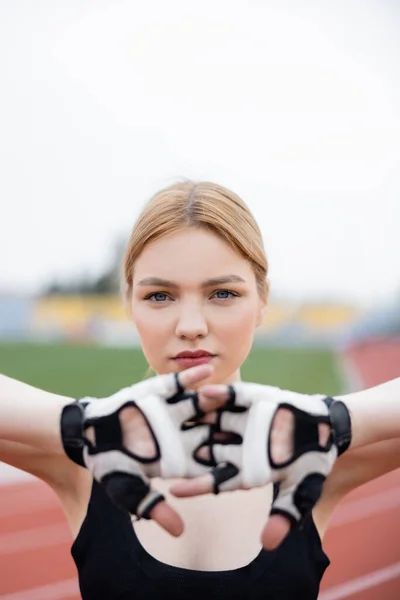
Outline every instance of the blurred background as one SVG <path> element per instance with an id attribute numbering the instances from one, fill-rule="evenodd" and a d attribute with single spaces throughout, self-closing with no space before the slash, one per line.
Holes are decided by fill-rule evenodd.
<path id="1" fill-rule="evenodd" d="M 400 375 L 400 7 L 391 0 L 339 0 L 335 3 L 244 0 L 192 3 L 181 0 L 118 1 L 0 0 L 0 151 L 2 171 L 0 185 L 0 372 L 40 387 L 69 396 L 105 395 L 142 378 L 148 368 L 120 297 L 120 268 L 128 235 L 145 201 L 157 190 L 183 178 L 216 181 L 243 197 L 260 224 L 270 265 L 271 301 L 243 374 L 244 378 L 310 393 L 336 394 L 361 389 Z M 8 600 L 79 599 L 74 565 L 68 551 L 72 540 L 54 492 L 34 478 L 0 462 L 0 598 Z M 400 598 L 400 477 L 397 470 L 351 494 L 338 510 L 323 544 L 332 562 L 323 580 L 321 600 L 392 600 Z"/>

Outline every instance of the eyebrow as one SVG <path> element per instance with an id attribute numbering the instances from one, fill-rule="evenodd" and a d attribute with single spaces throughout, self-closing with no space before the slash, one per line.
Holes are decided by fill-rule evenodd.
<path id="1" fill-rule="evenodd" d="M 231 274 L 209 279 L 201 283 L 201 287 L 204 288 L 220 285 L 231 283 L 245 283 L 244 279 L 237 275 Z M 138 282 L 138 286 L 153 286 L 175 288 L 175 289 L 179 288 L 178 284 L 175 282 L 156 277 L 148 277 Z"/>

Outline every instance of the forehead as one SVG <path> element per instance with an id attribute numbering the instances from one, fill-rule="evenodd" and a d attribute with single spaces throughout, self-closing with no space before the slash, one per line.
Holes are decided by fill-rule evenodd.
<path id="1" fill-rule="evenodd" d="M 248 281 L 255 277 L 250 263 L 236 251 L 226 242 L 214 233 L 202 229 L 190 228 L 185 228 L 171 234 L 158 239 L 148 245 L 137 259 L 134 266 L 134 282 L 145 277 L 152 276 L 161 277 L 179 282 L 193 282 L 202 281 L 206 279 L 231 273 L 241 276 Z"/>

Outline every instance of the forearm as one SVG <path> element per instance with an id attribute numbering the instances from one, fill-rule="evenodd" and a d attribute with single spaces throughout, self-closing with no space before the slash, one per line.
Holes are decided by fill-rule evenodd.
<path id="1" fill-rule="evenodd" d="M 335 398 L 340 399 L 345 403 L 350 412 L 352 428 L 352 434 L 351 449 L 398 437 L 400 438 L 400 378 L 393 380 L 372 388 L 358 392 L 341 396 Z"/>
<path id="2" fill-rule="evenodd" d="M 24 444 L 41 449 L 47 452 L 60 454 L 64 452 L 62 445 L 60 433 L 60 419 L 62 407 L 73 399 L 43 391 L 0 374 L 0 439 Z"/>

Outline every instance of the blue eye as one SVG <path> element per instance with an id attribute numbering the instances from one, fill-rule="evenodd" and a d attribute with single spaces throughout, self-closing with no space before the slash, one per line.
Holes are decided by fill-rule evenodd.
<path id="1" fill-rule="evenodd" d="M 168 297 L 167 294 L 163 292 L 156 292 L 149 295 L 144 299 L 148 300 L 152 300 L 157 303 L 160 303 L 164 301 L 169 298 Z"/>
<path id="2" fill-rule="evenodd" d="M 235 293 L 228 290 L 218 290 L 215 293 L 215 297 L 216 295 L 217 299 L 224 299 L 222 300 L 233 298 L 231 297 L 236 297 L 239 295 Z"/>

